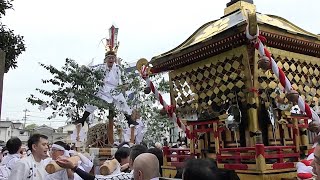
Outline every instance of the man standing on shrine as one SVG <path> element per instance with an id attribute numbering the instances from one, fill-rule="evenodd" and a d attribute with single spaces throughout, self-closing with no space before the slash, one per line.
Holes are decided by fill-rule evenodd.
<path id="1" fill-rule="evenodd" d="M 131 115 L 132 111 L 128 105 L 122 91 L 126 90 L 127 87 L 124 85 L 122 85 L 121 77 L 120 64 L 119 60 L 116 55 L 118 47 L 117 36 L 117 31 L 118 29 L 113 26 L 110 29 L 110 39 L 107 39 L 107 43 L 105 56 L 104 63 L 99 65 L 94 66 L 90 67 L 95 70 L 101 70 L 105 73 L 104 78 L 104 84 L 95 95 L 106 102 L 106 103 L 113 104 L 112 107 L 116 107 L 120 111 L 124 112 L 126 114 Z M 88 116 L 98 108 L 92 105 L 87 105 L 84 113 L 82 117 L 77 122 L 83 125 Z M 128 119 L 128 123 L 132 124 L 138 124 L 130 121 L 132 119 Z M 126 116 L 129 117 L 131 116 Z"/>

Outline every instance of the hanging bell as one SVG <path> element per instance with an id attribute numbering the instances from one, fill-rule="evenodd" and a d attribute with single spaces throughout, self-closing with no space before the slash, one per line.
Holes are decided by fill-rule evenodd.
<path id="1" fill-rule="evenodd" d="M 294 90 L 290 90 L 286 95 L 286 98 L 291 102 L 294 104 L 298 104 L 299 93 L 298 92 Z"/>
<path id="2" fill-rule="evenodd" d="M 268 57 L 266 56 L 262 56 L 258 61 L 258 68 L 260 68 L 264 70 L 265 70 L 265 71 L 270 69 L 270 61 Z"/>
<path id="3" fill-rule="evenodd" d="M 150 87 L 146 87 L 145 89 L 144 87 L 144 92 L 145 94 L 149 94 L 151 92 L 151 88 Z"/>

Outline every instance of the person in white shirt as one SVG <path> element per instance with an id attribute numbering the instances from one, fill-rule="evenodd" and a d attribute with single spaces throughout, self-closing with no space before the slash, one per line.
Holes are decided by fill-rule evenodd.
<path id="1" fill-rule="evenodd" d="M 15 164 L 21 158 L 21 154 L 22 148 L 21 150 L 22 144 L 22 143 L 20 139 L 16 137 L 13 137 L 7 141 L 6 146 L 9 154 L 3 158 L 3 159 L 0 165 L 0 177 L 5 179 L 8 178 L 11 173 L 11 171 L 13 168 Z"/>
<path id="2" fill-rule="evenodd" d="M 51 158 L 48 158 L 43 162 L 45 166 L 52 161 L 55 161 L 60 158 L 66 158 L 70 157 L 69 153 L 70 147 L 69 145 L 61 141 L 55 141 L 50 150 L 50 152 Z M 50 174 L 46 174 L 45 179 L 48 180 L 64 180 L 73 179 L 73 173 L 71 170 L 67 170 L 66 169 Z"/>
<path id="3" fill-rule="evenodd" d="M 114 156 L 115 159 L 119 162 L 120 166 L 121 173 L 122 172 L 129 172 L 129 166 L 130 156 L 129 158 L 130 154 L 130 148 L 128 147 L 120 147 L 116 152 Z"/>
<path id="4" fill-rule="evenodd" d="M 48 137 L 44 135 L 38 134 L 34 134 L 29 137 L 28 143 L 28 147 L 31 151 L 30 155 L 16 162 L 14 166 L 8 179 L 11 180 L 44 180 L 46 175 L 45 168 L 42 162 L 42 160 L 46 158 L 47 157 L 48 147 Z"/>
<path id="5" fill-rule="evenodd" d="M 125 88 L 125 86 L 120 86 L 122 85 L 121 78 L 121 72 L 118 64 L 116 63 L 117 59 L 116 55 L 114 51 L 108 51 L 105 56 L 104 64 L 94 66 L 91 68 L 101 70 L 105 72 L 104 82 L 103 86 L 99 88 L 99 90 L 96 94 L 96 96 L 105 101 L 108 103 L 113 103 L 117 109 L 129 115 L 131 115 L 132 111 L 130 107 L 128 105 L 124 96 L 121 92 L 117 92 L 115 91 L 119 91 L 119 87 L 121 87 Z M 89 116 L 92 113 L 98 108 L 96 107 L 91 105 L 87 105 L 85 111 L 83 115 L 76 123 L 81 123 L 83 127 L 85 121 Z"/>
<path id="6" fill-rule="evenodd" d="M 66 168 L 71 169 L 81 177 L 86 180 L 131 180 L 133 175 L 133 172 L 129 173 L 121 173 L 113 175 L 101 176 L 103 175 L 92 175 L 84 171 L 67 159 L 60 159 L 56 161 L 58 165 L 64 168 Z M 137 156 L 138 156 L 143 153 L 146 153 L 148 148 L 142 145 L 134 145 L 131 149 L 130 153 L 129 164 L 129 165 L 131 169 L 133 168 L 133 164 Z M 158 162 L 158 160 L 155 161 Z"/>
<path id="7" fill-rule="evenodd" d="M 137 125 L 135 125 L 134 136 L 135 137 L 134 144 L 140 144 L 142 142 L 145 132 L 146 134 L 147 127 L 141 118 L 140 112 L 136 109 L 135 108 L 132 112 L 132 117 L 133 121 L 137 122 Z M 130 142 L 131 138 L 131 127 L 129 127 L 125 129 L 124 137 L 124 141 L 126 142 Z"/>
<path id="8" fill-rule="evenodd" d="M 133 163 L 133 171 L 134 180 L 159 180 L 159 175 L 160 177 L 159 170 L 159 162 L 157 158 L 154 154 L 148 153 L 143 153 L 136 157 Z"/>

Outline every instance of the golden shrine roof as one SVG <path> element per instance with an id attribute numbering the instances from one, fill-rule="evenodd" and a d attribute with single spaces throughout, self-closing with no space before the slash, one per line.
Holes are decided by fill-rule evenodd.
<path id="1" fill-rule="evenodd" d="M 231 48 L 247 43 L 245 36 L 246 17 L 245 12 L 247 11 L 240 9 L 236 11 L 224 16 L 220 19 L 209 22 L 203 25 L 198 29 L 184 42 L 175 48 L 167 52 L 152 58 L 150 63 L 153 65 L 155 72 L 160 72 L 175 69 L 187 64 L 179 62 L 180 66 L 168 66 L 178 60 L 182 61 L 186 60 L 187 56 L 190 57 L 198 52 L 196 51 L 200 48 L 209 44 L 213 45 L 204 49 L 211 49 L 209 48 L 217 49 L 217 54 L 220 49 L 223 53 L 222 49 L 226 46 L 226 42 L 220 40 L 227 39 L 231 44 L 234 39 L 241 43 L 234 43 Z M 290 37 L 290 38 L 314 43 L 315 53 L 320 55 L 320 36 L 306 31 L 283 18 L 273 15 L 269 15 L 257 13 L 257 20 L 260 30 L 271 34 L 267 35 L 281 39 L 278 35 Z M 207 57 L 205 54 L 200 59 L 194 58 L 198 61 Z M 196 61 L 188 60 L 188 65 Z M 314 53 L 310 55 L 317 56 Z M 216 41 L 218 43 L 211 44 Z M 276 40 L 274 38 L 270 41 Z"/>

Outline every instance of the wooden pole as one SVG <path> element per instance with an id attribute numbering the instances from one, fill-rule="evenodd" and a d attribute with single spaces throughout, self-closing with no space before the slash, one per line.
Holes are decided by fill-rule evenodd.
<path id="1" fill-rule="evenodd" d="M 219 136 L 218 125 L 217 123 L 213 123 L 213 127 L 214 131 L 213 133 L 214 133 L 215 149 L 216 154 L 220 154 L 220 141 Z"/>
<path id="2" fill-rule="evenodd" d="M 109 120 L 107 130 L 108 137 L 108 141 L 109 145 L 113 145 L 114 143 L 114 133 L 113 135 L 114 127 L 114 123 L 113 116 L 109 115 Z"/>
<path id="3" fill-rule="evenodd" d="M 190 141 L 190 152 L 191 154 L 195 154 L 195 138 L 197 138 L 197 137 L 196 135 L 194 139 L 193 137 Z M 192 125 L 188 126 L 190 127 L 190 133 L 193 134 L 194 126 Z"/>
<path id="4" fill-rule="evenodd" d="M 134 126 L 129 129 L 131 129 L 130 134 L 131 132 L 130 136 L 131 134 L 130 139 L 130 143 L 133 144 L 135 143 L 135 134 L 134 136 L 135 132 L 135 126 Z"/>
<path id="5" fill-rule="evenodd" d="M 51 174 L 59 171 L 65 169 L 61 167 L 54 161 L 51 162 L 47 165 L 46 165 L 45 169 L 47 173 Z M 77 156 L 73 156 L 67 159 L 72 162 L 75 165 L 77 165 L 80 160 L 81 159 Z"/>
<path id="6" fill-rule="evenodd" d="M 299 134 L 298 123 L 298 119 L 294 118 L 293 119 L 293 132 L 294 144 L 296 147 L 296 152 L 300 152 L 300 145 Z"/>
<path id="7" fill-rule="evenodd" d="M 301 128 L 300 132 L 301 144 L 302 146 L 306 147 L 303 151 L 304 154 L 307 155 L 308 155 L 308 148 L 307 148 L 309 143 L 307 142 L 309 142 L 308 137 L 307 128 Z M 305 122 L 306 125 L 308 123 L 306 119 Z"/>
<path id="8" fill-rule="evenodd" d="M 247 89 L 251 89 L 253 90 L 259 87 L 258 76 L 258 69 L 257 60 L 258 54 L 253 47 L 249 46 L 247 46 L 247 53 L 244 53 L 243 59 L 243 64 L 245 68 L 245 71 L 244 71 L 246 78 L 245 84 Z M 248 91 L 248 94 L 246 99 L 249 106 L 248 111 L 247 109 L 248 115 L 248 126 L 249 134 L 251 134 L 255 133 L 259 130 L 258 117 L 258 113 L 259 101 L 257 93 L 253 91 Z M 246 145 L 248 146 L 253 146 L 255 145 L 255 141 L 254 136 L 250 136 L 249 140 L 249 144 Z M 251 63 L 253 66 L 253 68 L 251 68 Z"/>
<path id="9" fill-rule="evenodd" d="M 103 175 L 109 175 L 113 173 L 117 168 L 119 163 L 116 159 L 114 159 L 110 161 L 110 160 L 104 162 L 104 163 L 100 168 L 100 174 Z"/>

